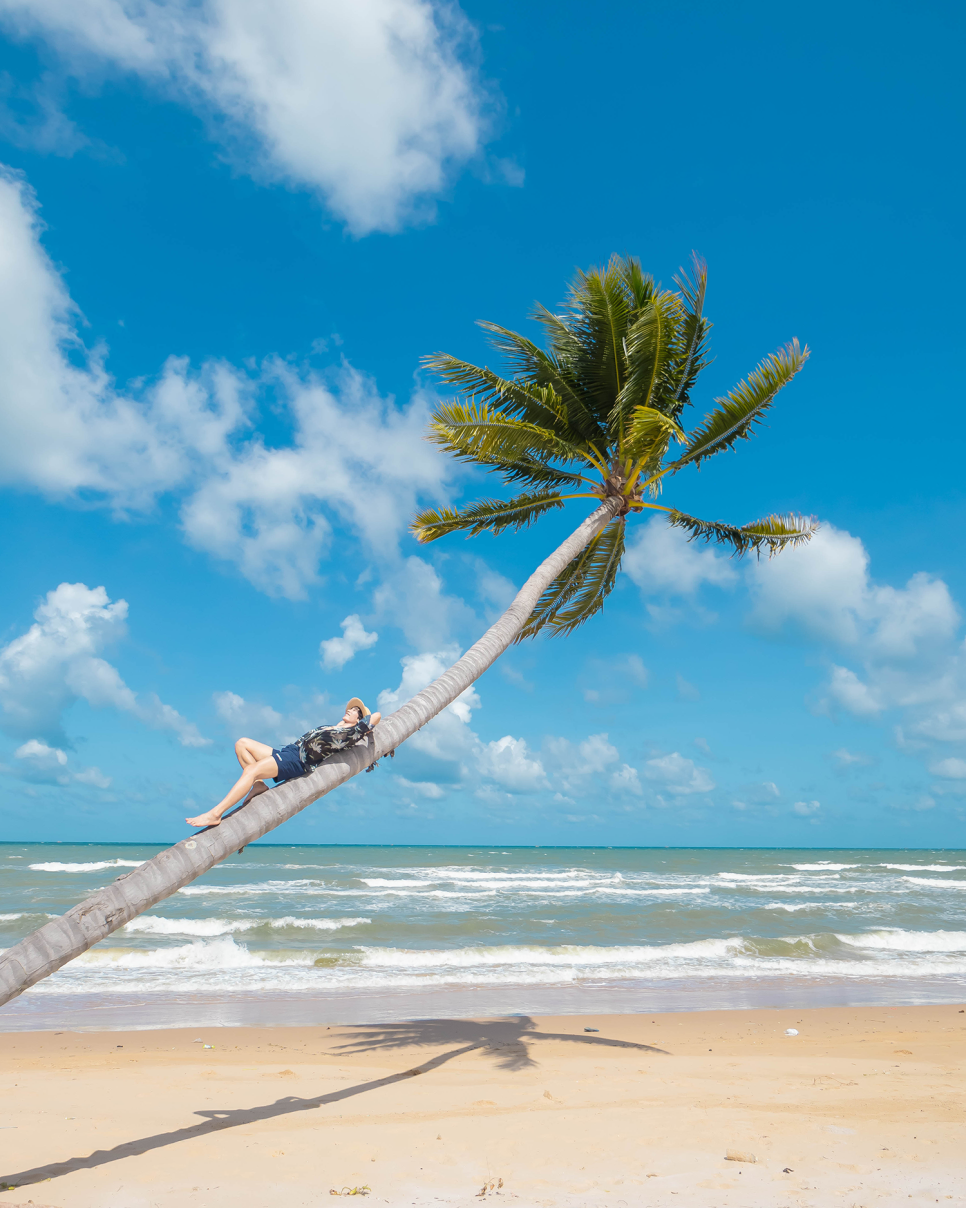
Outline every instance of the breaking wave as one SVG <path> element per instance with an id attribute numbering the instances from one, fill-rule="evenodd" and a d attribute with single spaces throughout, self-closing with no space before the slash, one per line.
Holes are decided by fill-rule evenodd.
<path id="1" fill-rule="evenodd" d="M 65 862 L 50 862 L 34 863 L 27 866 L 33 871 L 79 873 L 101 871 L 111 868 L 119 868 L 123 867 L 132 868 L 140 867 L 144 861 L 136 861 L 121 859 L 77 863 Z"/>

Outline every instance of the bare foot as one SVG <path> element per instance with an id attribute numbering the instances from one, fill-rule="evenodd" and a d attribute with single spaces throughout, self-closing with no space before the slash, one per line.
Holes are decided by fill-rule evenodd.
<path id="1" fill-rule="evenodd" d="M 209 811 L 192 818 L 186 818 L 186 823 L 195 827 L 207 827 L 219 825 L 221 819 L 220 815 L 215 815 L 213 811 Z"/>

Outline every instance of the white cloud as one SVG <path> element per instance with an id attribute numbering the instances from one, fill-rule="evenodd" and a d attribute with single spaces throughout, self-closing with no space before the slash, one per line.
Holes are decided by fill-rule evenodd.
<path id="1" fill-rule="evenodd" d="M 532 792 L 547 787 L 546 772 L 541 761 L 531 757 L 525 740 L 508 735 L 500 739 L 483 745 L 477 756 L 477 766 L 482 774 L 510 792 Z"/>
<path id="2" fill-rule="evenodd" d="M 864 753 L 860 752 L 851 752 L 845 748 L 840 748 L 831 753 L 832 757 L 840 769 L 844 769 L 854 765 L 862 766 L 870 764 L 872 761 L 870 757 Z"/>
<path id="3" fill-rule="evenodd" d="M 821 809 L 821 803 L 815 800 L 807 802 L 802 801 L 796 802 L 793 806 L 793 812 L 797 815 L 803 817 L 809 817 L 818 813 Z"/>
<path id="4" fill-rule="evenodd" d="M 407 748 L 446 762 L 460 762 L 471 758 L 480 741 L 470 727 L 473 710 L 480 707 L 482 701 L 472 685 L 436 717 L 407 741 Z M 459 656 L 459 648 L 451 647 L 443 650 L 404 657 L 401 661 L 403 671 L 399 686 L 395 689 L 384 689 L 378 696 L 378 708 L 385 714 L 394 711 L 443 673 Z"/>
<path id="5" fill-rule="evenodd" d="M 441 786 L 432 781 L 414 782 L 398 775 L 393 777 L 393 780 L 409 792 L 427 799 L 439 799 L 445 796 L 445 791 Z"/>
<path id="6" fill-rule="evenodd" d="M 546 774 L 541 760 L 532 755 L 525 740 L 508 735 L 492 742 L 483 742 L 471 726 L 473 712 L 483 703 L 472 686 L 407 741 L 406 747 L 424 757 L 457 766 L 462 786 L 471 788 L 481 782 L 515 793 L 532 792 L 547 786 Z M 395 710 L 444 672 L 459 657 L 459 648 L 452 647 L 444 650 L 405 657 L 402 661 L 403 673 L 399 688 L 380 692 L 378 699 L 379 708 L 385 713 Z"/>
<path id="7" fill-rule="evenodd" d="M 66 752 L 57 748 L 52 748 L 47 744 L 32 738 L 15 750 L 14 754 L 15 758 L 28 760 L 41 764 L 64 767 L 67 763 L 68 759 Z"/>
<path id="8" fill-rule="evenodd" d="M 751 621 L 763 630 L 778 631 L 789 624 L 847 647 L 861 644 L 870 655 L 889 658 L 907 658 L 919 655 L 923 648 L 950 640 L 959 623 L 959 613 L 944 582 L 921 572 L 913 575 L 904 589 L 875 584 L 869 579 L 869 555 L 858 538 L 825 523 L 806 546 L 785 551 L 778 557 L 749 564 L 755 603 Z"/>
<path id="9" fill-rule="evenodd" d="M 637 796 L 642 795 L 643 791 L 637 769 L 625 763 L 619 769 L 611 774 L 609 781 L 611 787 L 618 791 Z"/>
<path id="10" fill-rule="evenodd" d="M 649 759 L 644 766 L 644 776 L 672 795 L 684 795 L 709 792 L 715 788 L 715 783 L 706 769 L 696 766 L 692 760 L 688 759 L 676 751 L 666 755 Z"/>
<path id="11" fill-rule="evenodd" d="M 327 670 L 339 670 L 360 651 L 371 647 L 378 641 L 378 633 L 365 631 L 360 618 L 357 614 L 351 614 L 341 622 L 342 636 L 323 640 L 320 644 L 320 652 L 322 656 L 322 666 Z"/>
<path id="12" fill-rule="evenodd" d="M 737 573 L 730 560 L 699 542 L 689 542 L 682 530 L 671 527 L 661 520 L 655 520 L 638 527 L 635 535 L 628 544 L 622 567 L 645 594 L 693 595 L 703 583 L 724 587 L 732 586 L 738 579 Z"/>
<path id="13" fill-rule="evenodd" d="M 858 717 L 874 717 L 883 710 L 885 704 L 880 694 L 863 681 L 851 670 L 833 664 L 828 689 L 829 698 Z"/>
<path id="14" fill-rule="evenodd" d="M 212 133 L 226 140 L 235 161 L 253 175 L 316 190 L 355 233 L 396 229 L 409 218 L 432 215 L 431 198 L 445 187 L 455 168 L 475 154 L 481 143 L 483 94 L 470 66 L 474 33 L 458 7 L 428 0 L 354 0 L 350 5 L 329 0 L 275 0 L 271 5 L 251 0 L 0 0 L 0 11 L 8 28 L 21 35 L 43 35 L 67 58 L 72 74 L 89 78 L 108 66 L 136 74 L 209 117 Z"/>
<path id="15" fill-rule="evenodd" d="M 787 551 L 773 560 L 752 565 L 749 572 L 754 600 L 751 622 L 760 629 L 775 633 L 790 629 L 825 641 L 858 666 L 853 668 L 831 660 L 829 676 L 820 708 L 841 709 L 865 721 L 876 721 L 894 710 L 901 710 L 902 723 L 897 729 L 897 744 L 904 749 L 930 754 L 931 743 L 966 743 L 966 652 L 959 637 L 960 612 L 944 581 L 922 572 L 913 575 L 902 589 L 875 583 L 869 575 L 869 556 L 860 540 L 826 523 L 807 547 Z"/>
<path id="16" fill-rule="evenodd" d="M 62 584 L 49 593 L 34 614 L 36 621 L 27 632 L 0 649 L 0 723 L 10 734 L 62 739 L 61 718 L 65 709 L 78 698 L 95 707 L 113 707 L 132 714 L 151 727 L 175 732 L 182 745 L 194 747 L 210 744 L 189 721 L 152 694 L 140 698 L 124 683 L 116 668 L 99 655 L 125 635 L 128 606 L 123 599 L 111 604 L 103 587 L 92 589 L 83 584 Z"/>
<path id="17" fill-rule="evenodd" d="M 326 710 L 326 701 L 324 697 L 317 698 L 311 705 L 313 712 L 311 716 L 307 710 L 296 713 L 281 714 L 270 706 L 249 701 L 230 690 L 213 693 L 213 700 L 218 714 L 230 728 L 235 737 L 247 736 L 263 741 L 285 745 L 320 723 Z"/>
<path id="18" fill-rule="evenodd" d="M 15 758 L 25 761 L 27 768 L 27 778 L 35 781 L 50 782 L 66 785 L 73 781 L 103 789 L 109 788 L 112 782 L 111 778 L 106 776 L 96 767 L 90 767 L 75 771 L 67 771 L 68 756 L 62 749 L 52 747 L 41 741 L 32 738 L 15 750 L 14 754 Z"/>
<path id="19" fill-rule="evenodd" d="M 101 772 L 99 768 L 92 766 L 73 773 L 73 777 L 74 781 L 102 789 L 106 789 L 110 787 L 112 783 L 112 778 L 105 775 Z"/>
<path id="20" fill-rule="evenodd" d="M 228 365 L 211 363 L 193 374 L 185 360 L 169 359 L 158 379 L 130 395 L 118 390 L 104 368 L 104 349 L 87 352 L 77 335 L 79 315 L 42 246 L 33 195 L 18 175 L 0 170 L 0 483 L 39 491 L 54 499 L 83 494 L 121 511 L 150 508 L 163 493 L 172 492 L 182 499 L 181 519 L 186 539 L 197 548 L 234 564 L 266 594 L 299 598 L 313 581 L 335 526 L 361 536 L 366 550 L 393 573 L 398 564 L 397 541 L 421 497 L 440 498 L 450 467 L 424 437 L 428 401 L 418 392 L 405 408 L 380 396 L 371 380 L 346 364 L 325 378 L 271 358 L 249 376 Z M 272 448 L 249 432 L 261 390 L 284 409 L 294 431 L 289 444 Z"/>
<path id="21" fill-rule="evenodd" d="M 959 758 L 950 757 L 936 762 L 930 766 L 929 770 L 934 775 L 947 779 L 959 780 L 966 779 L 966 760 Z"/>
<path id="22" fill-rule="evenodd" d="M 619 751 L 609 740 L 607 733 L 599 733 L 590 736 L 575 746 L 567 739 L 554 737 L 547 740 L 547 751 L 555 774 L 566 792 L 585 792 L 587 778 L 601 774 L 619 760 Z"/>
<path id="23" fill-rule="evenodd" d="M 402 630 L 409 643 L 422 651 L 431 651 L 452 640 L 454 632 L 466 625 L 474 625 L 477 617 L 461 598 L 446 594 L 442 579 L 433 566 L 423 558 L 413 555 L 396 562 L 382 565 L 380 572 L 383 581 L 373 594 L 373 605 L 379 617 Z"/>

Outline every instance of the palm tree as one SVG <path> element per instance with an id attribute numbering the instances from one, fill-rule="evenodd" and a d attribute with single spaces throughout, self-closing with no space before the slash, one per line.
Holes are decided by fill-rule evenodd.
<path id="1" fill-rule="evenodd" d="M 695 537 L 727 546 L 737 555 L 764 548 L 771 554 L 811 537 L 815 522 L 796 515 L 774 515 L 740 526 L 698 519 L 676 508 L 657 503 L 665 480 L 750 436 L 777 394 L 802 367 L 809 354 L 795 340 L 763 362 L 688 435 L 680 423 L 699 372 L 707 364 L 706 343 L 710 323 L 702 316 L 707 277 L 705 265 L 695 257 L 692 275 L 675 278 L 680 291 L 662 291 L 633 258 L 613 258 L 605 270 L 577 274 L 564 315 L 537 306 L 532 316 L 546 332 L 548 349 L 494 323 L 480 323 L 512 372 L 507 378 L 440 352 L 423 362 L 462 395 L 435 410 L 429 438 L 459 459 L 474 463 L 527 490 L 511 499 L 484 499 L 463 508 L 423 512 L 412 528 L 424 543 L 462 529 L 472 534 L 522 528 L 573 499 L 599 499 L 591 534 L 582 551 L 549 584 L 514 640 L 530 637 L 545 629 L 554 635 L 569 633 L 601 609 L 621 567 L 627 518 L 648 511 L 664 512 L 669 523 Z M 672 441 L 682 450 L 669 457 Z"/>
<path id="2" fill-rule="evenodd" d="M 0 956 L 0 1004 L 8 1001 L 143 912 L 392 751 L 455 700 L 515 641 L 546 629 L 552 634 L 567 634 L 597 612 L 614 585 L 623 552 L 626 520 L 645 511 L 659 511 L 694 538 L 724 544 L 736 555 L 764 550 L 771 554 L 809 539 L 815 522 L 795 515 L 772 515 L 742 526 L 702 520 L 657 502 L 665 480 L 750 436 L 780 389 L 800 370 L 809 352 L 794 341 L 764 361 L 688 434 L 681 424 L 695 381 L 706 362 L 705 266 L 695 259 L 692 275 L 676 279 L 678 291 L 662 291 L 633 258 L 613 259 L 606 269 L 577 275 L 562 315 L 539 307 L 534 314 L 548 335 L 548 350 L 496 324 L 482 324 L 510 366 L 507 378 L 441 353 L 426 362 L 462 396 L 436 409 L 429 437 L 461 460 L 472 462 L 527 490 L 511 499 L 484 499 L 465 508 L 423 512 L 412 524 L 418 540 L 431 541 L 455 531 L 495 532 L 524 527 L 572 499 L 593 499 L 598 505 L 529 578 L 504 614 L 450 669 L 380 724 L 365 744 L 337 754 L 307 776 L 265 792 L 215 827 L 179 842 L 36 931 Z M 682 451 L 668 455 L 674 441 Z"/>

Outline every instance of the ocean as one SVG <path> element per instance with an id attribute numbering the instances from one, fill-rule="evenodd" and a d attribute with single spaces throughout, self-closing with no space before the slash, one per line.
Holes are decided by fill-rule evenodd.
<path id="1" fill-rule="evenodd" d="M 0 1010 L 0 1030 L 376 1022 L 398 1019 L 561 1013 L 647 1012 L 747 1007 L 952 1002 L 966 1000 L 966 851 L 868 851 L 254 845 L 215 868 Z M 158 852 L 155 846 L 0 843 L 0 947 L 7 947 L 106 883 Z"/>

